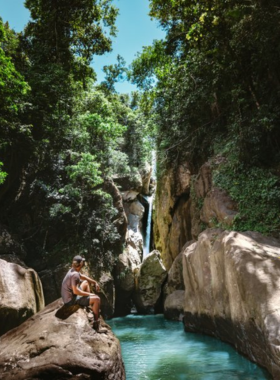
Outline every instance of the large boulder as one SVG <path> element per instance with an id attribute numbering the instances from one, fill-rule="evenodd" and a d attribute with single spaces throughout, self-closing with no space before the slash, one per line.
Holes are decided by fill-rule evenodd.
<path id="1" fill-rule="evenodd" d="M 59 380 L 70 379 L 125 380 L 125 375 L 119 342 L 110 330 L 110 328 L 102 322 L 105 333 L 98 333 L 93 330 L 89 322 L 87 313 L 83 309 L 79 309 L 66 320 L 60 320 L 55 316 L 56 312 L 62 305 L 62 300 L 58 299 L 39 313 L 25 321 L 22 325 L 1 337 L 0 346 L 0 379 L 7 380 L 46 379 Z"/>
<path id="2" fill-rule="evenodd" d="M 44 307 L 44 297 L 41 282 L 37 274 L 33 269 L 25 268 L 17 264 L 8 262 L 4 260 L 0 259 L 0 335 L 19 325 L 32 315 L 36 313 Z"/>
<path id="3" fill-rule="evenodd" d="M 184 324 L 187 331 L 206 333 L 234 345 L 237 350 L 269 370 L 275 379 L 280 379 L 280 253 L 280 243 L 273 239 L 264 237 L 257 233 L 242 233 L 223 231 L 216 229 L 211 229 L 203 232 L 199 237 L 198 242 L 192 244 L 183 251 L 183 273 L 185 290 L 184 311 Z"/>
<path id="4" fill-rule="evenodd" d="M 127 245 L 137 250 L 139 257 L 142 257 L 143 251 L 143 237 L 141 233 L 139 232 L 135 232 L 131 229 L 129 229 L 127 235 L 127 239 L 126 241 Z"/>
<path id="5" fill-rule="evenodd" d="M 124 192 L 129 190 L 133 190 L 139 192 L 141 192 L 143 184 L 141 174 L 137 171 L 133 172 L 128 175 L 120 176 L 122 175 L 113 175 L 113 179 L 116 184 L 120 187 L 121 192 Z"/>
<path id="6" fill-rule="evenodd" d="M 168 273 L 168 278 L 166 283 L 164 287 L 164 314 L 167 319 L 176 320 L 182 320 L 184 312 L 185 289 L 183 275 L 183 253 L 186 248 L 194 242 L 190 241 L 191 242 L 186 243 L 181 252 L 176 258 L 173 263 L 173 264 Z"/>
<path id="7" fill-rule="evenodd" d="M 136 287 L 134 295 L 134 300 L 136 308 L 139 313 L 153 313 L 159 306 L 160 299 L 162 292 L 162 287 L 167 276 L 167 272 L 164 266 L 159 252 L 155 250 L 145 257 L 141 265 L 139 270 L 136 274 Z"/>
<path id="8" fill-rule="evenodd" d="M 136 199 L 131 202 L 124 202 L 124 206 L 127 217 L 128 223 L 128 229 L 130 229 L 134 231 L 134 232 L 138 232 L 139 231 L 141 227 L 141 223 L 144 213 L 145 209 L 143 205 Z"/>
<path id="9" fill-rule="evenodd" d="M 139 254 L 130 244 L 125 249 L 123 253 L 119 255 L 114 271 L 114 275 L 116 290 L 116 296 L 115 315 L 120 316 L 129 314 L 131 310 L 132 306 L 131 297 L 135 287 L 135 276 L 138 271 L 141 261 Z"/>
<path id="10" fill-rule="evenodd" d="M 99 292 L 98 295 L 100 297 L 101 301 L 101 312 L 103 317 L 107 319 L 111 318 L 114 314 L 115 308 L 115 286 L 113 277 L 110 272 L 103 272 L 101 276 L 100 275 L 99 283 L 101 287 Z"/>

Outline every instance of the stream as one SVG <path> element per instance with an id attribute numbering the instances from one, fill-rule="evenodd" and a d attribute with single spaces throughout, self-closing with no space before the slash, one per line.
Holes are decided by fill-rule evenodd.
<path id="1" fill-rule="evenodd" d="M 141 316 L 137 315 L 129 315 L 125 317 L 113 319 L 107 322 L 111 326 L 113 331 L 120 341 L 126 372 L 126 380 L 249 380 L 257 380 L 272 379 L 267 371 L 238 354 L 231 346 L 213 338 L 199 334 L 185 333 L 182 323 L 178 322 L 165 320 L 162 315 Z"/>

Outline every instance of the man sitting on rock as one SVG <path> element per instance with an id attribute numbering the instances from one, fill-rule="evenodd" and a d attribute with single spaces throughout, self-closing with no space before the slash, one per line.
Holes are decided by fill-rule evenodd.
<path id="1" fill-rule="evenodd" d="M 99 316 L 100 306 L 100 298 L 95 294 L 90 292 L 90 284 L 94 284 L 97 292 L 100 290 L 99 284 L 94 280 L 89 277 L 82 274 L 80 272 L 83 267 L 86 259 L 78 255 L 73 258 L 72 267 L 68 272 L 65 277 L 62 283 L 61 292 L 62 297 L 63 301 L 66 306 L 79 305 L 83 307 L 89 306 L 92 310 L 94 317 L 93 328 L 98 332 L 105 332 L 100 327 L 100 320 Z"/>

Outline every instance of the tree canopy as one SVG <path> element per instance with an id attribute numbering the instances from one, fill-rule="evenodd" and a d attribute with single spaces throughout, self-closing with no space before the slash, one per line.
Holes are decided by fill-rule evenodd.
<path id="1" fill-rule="evenodd" d="M 238 202 L 240 207 L 252 189 L 244 174 L 250 171 L 253 184 L 258 175 L 262 174 L 258 181 L 265 184 L 270 176 L 271 188 L 266 190 L 274 194 L 274 200 L 264 200 L 257 188 L 254 194 L 254 204 L 259 202 L 262 216 L 254 212 L 252 204 L 241 216 L 241 222 L 234 225 L 236 229 L 256 229 L 267 232 L 271 229 L 279 228 L 280 221 L 277 210 L 280 204 L 277 177 L 278 173 L 280 134 L 280 65 L 280 27 L 280 9 L 277 0 L 264 1 L 256 0 L 246 2 L 238 0 L 221 1 L 217 0 L 150 0 L 150 15 L 157 19 L 166 33 L 165 41 L 154 41 L 152 46 L 145 47 L 132 64 L 131 77 L 145 92 L 142 103 L 143 111 L 154 118 L 157 126 L 157 145 L 160 170 L 175 167 L 182 162 L 188 161 L 196 172 L 202 163 L 217 155 L 222 155 L 227 163 L 225 167 L 220 169 L 224 176 L 216 176 L 217 183 L 236 198 L 237 194 L 234 183 L 240 183 Z M 270 210 L 274 210 L 273 217 L 265 218 L 270 214 Z"/>
<path id="2" fill-rule="evenodd" d="M 122 242 L 115 224 L 116 211 L 107 183 L 112 175 L 135 173 L 149 156 L 150 152 L 145 117 L 136 104 L 137 95 L 132 99 L 128 96 L 117 94 L 113 87 L 114 67 L 108 68 L 107 82 L 98 86 L 94 85 L 95 74 L 91 64 L 93 56 L 103 54 L 111 49 L 111 38 L 116 32 L 115 22 L 118 11 L 111 0 L 78 0 L 71 4 L 67 1 L 26 0 L 25 4 L 31 12 L 31 20 L 22 33 L 16 33 L 0 21 L 0 96 L 3 101 L 0 105 L 0 215 L 0 223 L 5 225 L 24 241 L 30 259 L 37 256 L 54 263 L 62 256 L 68 261 L 68 251 L 79 252 L 94 260 L 97 268 L 111 268 L 116 254 L 122 249 Z"/>

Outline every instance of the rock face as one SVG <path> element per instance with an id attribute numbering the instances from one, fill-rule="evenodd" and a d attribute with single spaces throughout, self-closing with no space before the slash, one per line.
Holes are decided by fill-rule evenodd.
<path id="1" fill-rule="evenodd" d="M 114 314 L 115 308 L 115 287 L 114 280 L 110 272 L 103 272 L 99 280 L 99 284 L 101 285 L 101 292 L 97 293 L 101 300 L 101 312 L 102 316 L 106 319 L 112 318 Z"/>
<path id="2" fill-rule="evenodd" d="M 201 212 L 200 219 L 209 226 L 214 226 L 214 222 L 217 221 L 221 223 L 226 226 L 232 226 L 234 218 L 237 214 L 237 206 L 232 200 L 226 192 L 214 186 L 207 194 L 204 200 L 203 206 Z"/>
<path id="3" fill-rule="evenodd" d="M 44 297 L 41 282 L 36 272 L 32 269 L 28 269 L 14 263 L 10 263 L 4 260 L 0 259 L 0 335 L 19 325 L 32 315 L 36 313 L 44 307 Z"/>
<path id="4" fill-rule="evenodd" d="M 137 173 L 126 175 L 128 176 L 113 176 L 114 183 L 115 183 L 119 186 L 121 191 L 133 190 L 139 192 L 137 193 L 141 192 L 142 188 L 143 185 L 141 176 L 139 172 L 135 172 Z"/>
<path id="5" fill-rule="evenodd" d="M 55 313 L 62 304 L 62 300 L 58 299 L 40 312 L 26 321 L 20 326 L 4 335 L 0 342 L 0 379 L 6 380 L 47 379 L 57 380 L 74 379 L 117 380 L 125 380 L 125 375 L 119 342 L 107 326 L 103 324 L 107 329 L 106 333 L 96 333 L 89 324 L 87 313 L 81 308 L 67 319 L 62 321 L 55 317 Z"/>
<path id="6" fill-rule="evenodd" d="M 136 308 L 139 313 L 153 313 L 155 309 L 156 309 L 160 299 L 162 287 L 165 280 L 167 276 L 167 272 L 162 262 L 160 254 L 158 251 L 154 251 L 147 256 L 146 256 L 137 273 L 136 274 L 136 282 L 135 286 L 136 288 L 134 296 L 134 300 Z"/>
<path id="7" fill-rule="evenodd" d="M 206 333 L 234 345 L 236 349 L 254 361 L 267 368 L 276 380 L 280 378 L 280 250 L 280 243 L 272 239 L 268 239 L 257 233 L 240 233 L 223 231 L 216 229 L 211 229 L 203 232 L 199 237 L 198 242 L 191 244 L 184 250 L 182 255 L 185 295 L 183 304 L 184 312 L 184 324 L 187 331 Z"/>
<path id="8" fill-rule="evenodd" d="M 168 171 L 159 179 L 156 194 L 156 211 L 154 221 L 154 238 L 155 246 L 162 254 L 164 264 L 168 270 L 186 242 L 196 239 L 205 226 L 212 227 L 219 223 L 225 227 L 231 226 L 237 213 L 237 206 L 225 191 L 214 186 L 212 182 L 212 171 L 211 166 L 208 162 L 202 166 L 197 174 L 192 172 L 190 166 L 186 163 Z"/>
<path id="9" fill-rule="evenodd" d="M 137 250 L 139 257 L 142 257 L 143 249 L 143 238 L 141 233 L 139 232 L 134 232 L 134 231 L 130 229 L 127 234 L 127 245 Z"/>
<path id="10" fill-rule="evenodd" d="M 134 201 L 130 202 L 125 202 L 124 205 L 128 221 L 128 229 L 130 229 L 137 233 L 138 232 L 141 225 L 141 221 L 145 210 L 143 205 L 136 199 Z"/>
<path id="11" fill-rule="evenodd" d="M 187 163 L 181 165 L 176 169 L 171 170 L 161 177 L 157 184 L 155 204 L 154 225 L 154 240 L 156 249 L 162 252 L 162 259 L 165 267 L 169 270 L 174 260 L 181 250 L 183 246 L 187 241 L 192 239 L 190 232 L 190 226 L 191 222 L 189 210 L 190 206 L 190 201 L 189 196 L 190 190 L 191 172 Z"/>
<path id="12" fill-rule="evenodd" d="M 130 313 L 132 306 L 132 296 L 135 286 L 135 277 L 139 269 L 143 252 L 142 220 L 145 213 L 145 207 L 147 202 L 143 196 L 150 193 L 150 186 L 152 170 L 151 166 L 148 164 L 145 165 L 134 179 L 130 178 L 129 180 L 124 178 L 120 182 L 120 178 L 115 180 L 121 187 L 123 204 L 127 219 L 128 222 L 126 236 L 126 247 L 121 255 L 119 255 L 114 271 L 114 276 L 116 287 L 116 301 L 115 316 L 122 316 Z"/>
<path id="13" fill-rule="evenodd" d="M 194 242 L 190 241 L 184 246 L 182 252 L 178 255 L 174 261 L 172 266 L 168 273 L 168 280 L 164 287 L 164 314 L 167 319 L 176 320 L 182 320 L 184 313 L 184 308 L 185 288 L 183 276 L 183 253 L 186 248 Z"/>
<path id="14" fill-rule="evenodd" d="M 116 302 L 115 315 L 122 316 L 130 313 L 132 305 L 131 298 L 134 290 L 135 284 L 135 273 L 137 272 L 140 265 L 141 261 L 140 257 L 136 249 L 129 245 L 128 245 L 124 251 L 119 257 L 115 268 L 114 275 L 115 282 L 116 288 Z"/>
<path id="15" fill-rule="evenodd" d="M 124 209 L 122 198 L 122 196 L 119 190 L 115 184 L 112 180 L 107 180 L 105 184 L 105 188 L 108 193 L 110 193 L 113 199 L 113 204 L 117 211 L 118 212 L 114 221 L 115 226 L 116 225 L 118 232 L 120 236 L 120 242 L 122 245 L 125 241 L 126 236 L 127 224 L 128 224 L 126 215 Z"/>
<path id="16" fill-rule="evenodd" d="M 140 174 L 141 174 L 143 187 L 142 188 L 142 193 L 145 195 L 149 195 L 150 191 L 150 183 L 152 172 L 152 167 L 146 162 L 143 168 L 141 169 Z"/>

